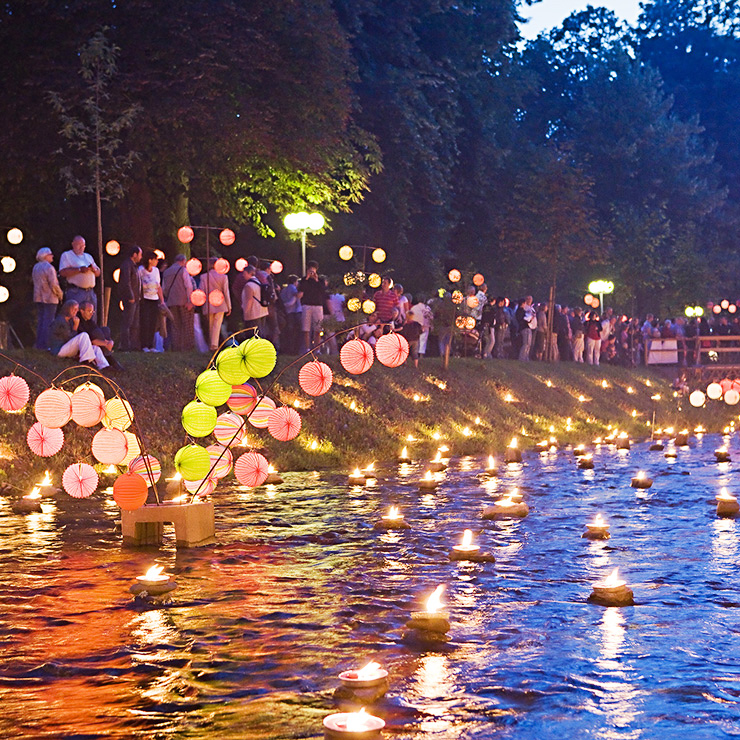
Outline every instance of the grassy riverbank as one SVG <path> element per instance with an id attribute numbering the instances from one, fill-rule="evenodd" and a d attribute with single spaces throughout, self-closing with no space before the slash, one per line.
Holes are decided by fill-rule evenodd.
<path id="1" fill-rule="evenodd" d="M 309 398 L 296 383 L 300 363 L 287 369 L 270 393 L 284 404 L 298 402 L 304 427 L 293 442 L 277 442 L 263 430 L 250 429 L 250 443 L 261 447 L 280 470 L 352 466 L 396 457 L 405 443 L 415 457 L 431 455 L 441 442 L 432 437 L 437 432 L 455 455 L 500 453 L 514 434 L 526 448 L 550 435 L 550 426 L 560 442 L 586 442 L 616 426 L 639 439 L 649 435 L 653 411 L 658 426 L 692 427 L 700 422 L 710 431 L 720 431 L 735 414 L 722 403 L 712 402 L 706 409 L 694 409 L 673 397 L 669 380 L 655 371 L 604 366 L 597 368 L 569 363 L 553 364 L 453 359 L 446 372 L 438 359 L 422 360 L 419 370 L 410 365 L 390 370 L 376 362 L 364 376 L 348 375 L 335 357 L 324 358 L 335 372 L 335 384 L 325 397 Z M 173 454 L 186 440 L 179 420 L 182 406 L 194 397 L 194 379 L 206 366 L 208 355 L 121 354 L 127 372 L 114 376 L 129 398 L 148 450 L 162 461 L 165 472 L 171 471 Z M 90 460 L 90 441 L 96 429 L 82 429 L 71 423 L 65 427 L 65 444 L 61 452 L 49 459 L 38 458 L 26 447 L 25 434 L 34 420 L 32 404 L 19 414 L 0 413 L 0 478 L 23 488 L 47 467 L 59 473 L 72 461 Z M 66 367 L 59 359 L 31 350 L 12 353 L 13 358 L 49 380 Z M 32 387 L 32 401 L 44 386 L 39 379 L 19 369 Z M 12 372 L 13 366 L 1 359 L 0 376 Z M 81 380 L 63 387 L 74 389 Z M 61 379 L 75 376 L 68 370 Z M 405 442 L 409 434 L 418 441 Z M 278 370 L 289 362 L 281 359 Z M 262 387 L 268 387 L 274 373 Z"/>

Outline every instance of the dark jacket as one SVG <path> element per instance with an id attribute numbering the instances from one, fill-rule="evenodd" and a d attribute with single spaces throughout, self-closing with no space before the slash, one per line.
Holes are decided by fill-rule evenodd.
<path id="1" fill-rule="evenodd" d="M 129 256 L 121 265 L 119 282 L 121 299 L 125 304 L 131 301 L 139 302 L 141 298 L 141 284 L 137 266 Z"/>

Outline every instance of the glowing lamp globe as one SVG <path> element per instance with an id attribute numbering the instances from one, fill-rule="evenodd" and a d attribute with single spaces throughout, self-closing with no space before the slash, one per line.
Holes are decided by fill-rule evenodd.
<path id="1" fill-rule="evenodd" d="M 345 245 L 339 248 L 339 256 L 343 261 L 347 261 L 351 260 L 354 254 L 352 247 L 348 245 Z"/>
<path id="2" fill-rule="evenodd" d="M 456 283 L 460 281 L 462 276 L 461 277 L 461 272 L 457 269 L 453 269 L 448 272 L 448 278 L 450 282 Z"/>
<path id="3" fill-rule="evenodd" d="M 128 472 L 138 474 L 143 478 L 149 487 L 153 487 L 158 482 L 161 477 L 161 465 L 157 458 L 150 455 L 143 455 L 139 454 L 128 463 Z"/>
<path id="4" fill-rule="evenodd" d="M 246 382 L 240 385 L 231 386 L 231 392 L 227 400 L 227 404 L 230 410 L 240 415 L 249 415 L 258 403 L 258 394 L 255 388 Z"/>
<path id="5" fill-rule="evenodd" d="M 194 306 L 198 307 L 202 306 L 206 303 L 207 297 L 205 291 L 198 289 L 196 289 L 191 292 L 190 297 L 190 301 Z"/>
<path id="6" fill-rule="evenodd" d="M 200 260 L 196 258 L 190 258 L 186 263 L 185 268 L 188 273 L 192 276 L 196 276 L 201 273 L 202 269 L 202 264 Z"/>
<path id="7" fill-rule="evenodd" d="M 224 302 L 224 295 L 222 291 L 217 289 L 211 290 L 208 295 L 208 301 L 210 305 L 214 307 L 222 305 Z"/>
<path id="8" fill-rule="evenodd" d="M 176 471 L 186 480 L 197 480 L 205 478 L 207 476 L 211 466 L 209 453 L 204 447 L 192 444 L 180 448 L 175 455 L 174 464 Z"/>
<path id="9" fill-rule="evenodd" d="M 382 278 L 380 274 L 376 273 L 371 273 L 368 277 L 368 283 L 370 287 L 375 288 L 379 288 L 382 283 Z"/>
<path id="10" fill-rule="evenodd" d="M 239 345 L 238 349 L 242 356 L 245 367 L 250 377 L 261 378 L 272 372 L 276 364 L 276 349 L 270 341 L 256 336 L 246 340 Z"/>
<path id="11" fill-rule="evenodd" d="M 223 381 L 233 386 L 245 383 L 251 377 L 246 367 L 242 353 L 238 347 L 227 347 L 220 352 L 216 358 L 216 368 L 219 375 Z"/>
<path id="12" fill-rule="evenodd" d="M 127 452 L 120 464 L 123 466 L 128 466 L 136 458 L 141 455 L 141 450 L 137 436 L 133 433 L 128 431 L 123 432 L 126 439 L 127 445 Z"/>
<path id="13" fill-rule="evenodd" d="M 36 419 L 47 428 L 60 428 L 66 424 L 71 418 L 72 414 L 72 405 L 71 394 L 63 390 L 54 388 L 51 388 L 44 391 L 37 397 L 34 407 Z"/>
<path id="14" fill-rule="evenodd" d="M 367 371 L 372 365 L 374 361 L 373 347 L 363 340 L 357 339 L 352 339 L 345 343 L 340 350 L 340 361 L 345 370 L 352 374 L 361 374 Z"/>
<path id="15" fill-rule="evenodd" d="M 114 256 L 120 253 L 120 243 L 116 240 L 109 240 L 105 246 L 106 253 L 111 256 Z"/>
<path id="16" fill-rule="evenodd" d="M 181 415 L 181 422 L 183 427 L 187 433 L 194 437 L 203 437 L 212 433 L 216 425 L 217 417 L 217 413 L 215 408 L 204 403 L 199 400 L 188 403 L 183 409 Z"/>
<path id="17" fill-rule="evenodd" d="M 740 400 L 740 392 L 734 388 L 730 388 L 725 392 L 724 396 L 724 400 L 727 405 L 737 405 Z"/>
<path id="18" fill-rule="evenodd" d="M 213 444 L 206 447 L 210 457 L 211 465 L 211 470 L 210 475 L 217 479 L 221 479 L 230 473 L 233 465 L 233 456 L 231 451 L 227 448 L 219 444 Z"/>
<path id="19" fill-rule="evenodd" d="M 301 427 L 301 418 L 297 411 L 293 408 L 287 406 L 283 406 L 272 411 L 268 418 L 268 431 L 274 438 L 280 441 L 288 441 L 296 437 L 300 431 Z"/>
<path id="20" fill-rule="evenodd" d="M 713 382 L 708 385 L 706 390 L 706 394 L 710 399 L 714 400 L 718 400 L 722 395 L 722 388 L 719 383 Z"/>
<path id="21" fill-rule="evenodd" d="M 213 431 L 213 435 L 222 446 L 237 445 L 241 443 L 243 437 L 244 429 L 243 420 L 241 416 L 233 412 L 226 412 L 221 414 L 217 417 L 216 424 Z"/>
<path id="22" fill-rule="evenodd" d="M 104 428 L 98 431 L 94 436 L 92 442 L 92 453 L 96 460 L 105 465 L 118 465 L 125 459 L 128 451 L 128 442 L 125 435 L 121 430 L 113 428 L 109 429 Z"/>
<path id="23" fill-rule="evenodd" d="M 71 419 L 81 427 L 93 427 L 102 421 L 105 415 L 105 399 L 100 392 L 91 388 L 77 389 L 72 395 L 71 403 L 72 407 Z"/>
<path id="24" fill-rule="evenodd" d="M 214 264 L 214 269 L 217 273 L 222 274 L 227 274 L 230 269 L 230 264 L 228 260 L 221 257 L 216 260 Z"/>
<path id="25" fill-rule="evenodd" d="M 30 398 L 30 390 L 28 384 L 23 378 L 13 375 L 0 378 L 0 409 L 9 412 L 16 412 L 22 410 Z"/>
<path id="26" fill-rule="evenodd" d="M 37 421 L 29 430 L 27 434 L 27 443 L 32 452 L 37 455 L 43 457 L 49 457 L 54 455 L 62 448 L 64 440 L 64 436 L 61 428 L 49 428 Z"/>
<path id="27" fill-rule="evenodd" d="M 112 398 L 105 403 L 105 415 L 103 419 L 103 425 L 107 428 L 114 428 L 123 431 L 127 429 L 131 424 L 133 420 L 133 411 L 131 405 L 125 400 L 118 398 Z"/>
<path id="28" fill-rule="evenodd" d="M 197 398 L 205 404 L 214 407 L 220 406 L 227 402 L 232 393 L 232 386 L 221 379 L 221 377 L 215 369 L 208 369 L 200 374 L 197 378 L 195 384 L 195 393 Z"/>
<path id="29" fill-rule="evenodd" d="M 234 474 L 237 479 L 243 486 L 254 487 L 261 485 L 267 479 L 268 473 L 268 461 L 264 456 L 258 453 L 250 452 L 242 455 L 237 459 L 234 468 Z"/>
<path id="30" fill-rule="evenodd" d="M 270 271 L 274 274 L 281 274 L 284 268 L 283 263 L 278 260 L 273 260 L 270 266 Z"/>
<path id="31" fill-rule="evenodd" d="M 62 484 L 65 491 L 71 496 L 75 498 L 87 498 L 97 489 L 99 478 L 98 474 L 91 465 L 84 463 L 74 463 L 65 470 L 62 477 Z"/>
<path id="32" fill-rule="evenodd" d="M 246 259 L 242 258 L 238 258 L 235 263 L 235 268 L 238 272 L 242 272 L 246 267 L 248 263 Z"/>
<path id="33" fill-rule="evenodd" d="M 706 398 L 705 394 L 700 390 L 695 390 L 690 394 L 689 399 L 690 404 L 694 407 L 698 408 L 704 405 Z"/>
<path id="34" fill-rule="evenodd" d="M 256 428 L 267 428 L 272 411 L 275 410 L 276 406 L 275 402 L 270 398 L 265 396 L 260 400 L 252 413 L 248 417 L 249 422 Z"/>
<path id="35" fill-rule="evenodd" d="M 185 244 L 189 243 L 193 240 L 194 236 L 194 232 L 192 228 L 188 226 L 184 226 L 179 228 L 177 233 L 178 239 L 181 243 Z"/>
<path id="36" fill-rule="evenodd" d="M 377 248 L 372 251 L 371 256 L 372 260 L 377 263 L 381 263 L 385 261 L 386 257 L 386 252 L 381 248 Z"/>
<path id="37" fill-rule="evenodd" d="M 377 339 L 375 347 L 375 351 L 378 361 L 388 367 L 397 367 L 404 363 L 409 353 L 409 346 L 406 338 L 395 332 L 384 335 Z"/>
<path id="38" fill-rule="evenodd" d="M 0 286 L 0 303 L 2 303 L 6 302 L 9 298 L 10 294 L 8 289 L 4 286 Z"/>
<path id="39" fill-rule="evenodd" d="M 365 314 L 371 314 L 375 311 L 376 307 L 375 302 L 367 298 L 362 304 L 362 309 Z"/>
<path id="40" fill-rule="evenodd" d="M 479 287 L 480 286 L 485 282 L 485 280 L 484 276 L 480 273 L 476 273 L 473 277 L 472 281 L 474 285 Z"/>
<path id="41" fill-rule="evenodd" d="M 140 475 L 133 473 L 123 473 L 116 480 L 113 485 L 113 497 L 115 501 L 121 509 L 130 510 L 134 510 L 143 506 L 147 499 L 148 489 L 145 479 Z"/>
<path id="42" fill-rule="evenodd" d="M 356 312 L 362 309 L 362 303 L 359 298 L 353 297 L 347 301 L 347 307 L 349 311 Z"/>
<path id="43" fill-rule="evenodd" d="M 451 299 L 454 304 L 458 305 L 462 303 L 464 299 L 463 293 L 458 290 L 454 290 L 451 296 Z"/>
<path id="44" fill-rule="evenodd" d="M 235 234 L 232 230 L 227 228 L 222 230 L 219 235 L 219 241 L 225 246 L 231 246 L 235 241 Z"/>
<path id="45" fill-rule="evenodd" d="M 8 230 L 6 237 L 8 242 L 14 245 L 20 244 L 23 239 L 23 232 L 18 228 L 15 227 Z"/>
<path id="46" fill-rule="evenodd" d="M 301 388 L 308 394 L 312 396 L 317 396 L 325 394 L 331 387 L 333 380 L 333 374 L 331 368 L 326 364 L 322 362 L 314 360 L 303 365 L 298 375 L 298 381 Z"/>
<path id="47" fill-rule="evenodd" d="M 0 260 L 0 265 L 4 273 L 9 273 L 13 272 L 16 268 L 16 262 L 14 258 L 10 256 L 3 256 Z"/>

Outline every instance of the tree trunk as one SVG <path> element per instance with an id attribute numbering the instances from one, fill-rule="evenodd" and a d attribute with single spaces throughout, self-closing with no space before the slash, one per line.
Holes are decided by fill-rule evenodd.
<path id="1" fill-rule="evenodd" d="M 554 321 L 555 300 L 556 282 L 556 275 L 553 273 L 552 283 L 550 287 L 548 305 L 547 327 L 546 348 L 546 353 L 545 357 L 548 362 L 553 362 L 555 358 L 555 344 L 553 331 Z"/>

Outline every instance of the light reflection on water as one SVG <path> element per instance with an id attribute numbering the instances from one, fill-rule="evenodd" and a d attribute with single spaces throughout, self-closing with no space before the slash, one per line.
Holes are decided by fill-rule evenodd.
<path id="1" fill-rule="evenodd" d="M 422 464 L 408 465 L 406 479 L 381 468 L 375 486 L 349 488 L 345 473 L 287 474 L 282 486 L 251 490 L 221 489 L 216 493 L 218 545 L 204 549 L 176 551 L 170 531 L 162 550 L 122 550 L 114 523 L 119 511 L 108 499 L 44 499 L 42 514 L 15 516 L 0 496 L 0 727 L 20 738 L 89 736 L 115 739 L 193 740 L 207 736 L 259 740 L 321 737 L 321 718 L 332 710 L 337 673 L 374 657 L 390 670 L 390 694 L 374 710 L 386 718 L 394 740 L 506 738 L 717 739 L 737 734 L 740 689 L 737 555 L 740 551 L 736 521 L 715 519 L 713 499 L 721 486 L 738 489 L 734 469 L 713 464 L 713 439 L 695 448 L 681 450 L 675 464 L 637 444 L 626 455 L 602 445 L 593 471 L 578 470 L 571 451 L 525 456 L 524 465 L 500 465 L 499 477 L 477 479 L 488 459 L 453 461 L 435 492 L 419 492 Z M 447 645 L 430 646 L 407 639 L 405 623 L 422 598 L 443 582 L 452 625 Z M 174 575 L 180 587 L 162 604 L 147 605 L 130 597 L 128 586 L 156 560 Z M 592 585 L 616 567 L 635 591 L 636 607 L 603 609 L 585 602 Z M 484 523 L 481 508 L 517 486 L 532 511 L 526 519 Z M 476 543 L 496 556 L 496 564 L 451 563 L 447 555 L 465 527 L 474 530 Z M 371 528 L 392 504 L 400 507 L 411 530 L 376 531 Z M 597 512 L 610 522 L 611 540 L 590 542 L 580 536 Z M 644 469 L 656 480 L 646 500 L 638 500 L 628 481 L 637 469 Z"/>

